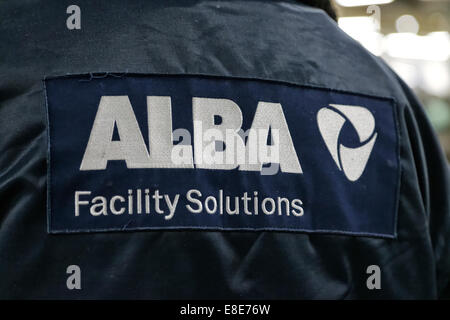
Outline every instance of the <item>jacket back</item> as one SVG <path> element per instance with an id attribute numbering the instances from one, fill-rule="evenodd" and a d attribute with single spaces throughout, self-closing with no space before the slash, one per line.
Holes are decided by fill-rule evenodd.
<path id="1" fill-rule="evenodd" d="M 323 11 L 291 1 L 137 1 L 125 4 L 120 1 L 90 2 L 77 1 L 81 11 L 81 30 L 66 29 L 66 4 L 59 1 L 50 2 L 20 1 L 0 4 L 0 231 L 0 298 L 266 298 L 270 299 L 437 298 L 447 285 L 450 266 L 449 244 L 450 224 L 448 167 L 435 135 L 418 100 L 406 85 L 378 58 L 369 53 L 344 33 Z M 395 175 L 384 180 L 384 171 L 367 179 L 367 192 L 374 195 L 365 207 L 375 206 L 387 200 L 370 188 L 371 184 L 397 188 L 386 196 L 394 203 L 392 213 L 383 213 L 383 209 L 369 213 L 381 225 L 393 223 L 394 228 L 389 237 L 364 234 L 364 219 L 355 227 L 356 233 L 338 234 L 332 224 L 325 232 L 317 232 L 328 219 L 334 219 L 329 208 L 304 212 L 313 215 L 309 228 L 257 228 L 250 223 L 247 230 L 233 226 L 225 230 L 193 228 L 130 230 L 126 231 L 66 233 L 53 234 L 48 228 L 48 197 L 57 197 L 48 193 L 48 169 L 58 157 L 48 158 L 48 124 L 46 104 L 57 100 L 62 89 L 51 80 L 69 75 L 81 75 L 101 92 L 104 81 L 123 80 L 134 91 L 140 82 L 129 78 L 182 76 L 230 81 L 230 92 L 251 92 L 253 80 L 263 95 L 263 83 L 315 90 L 303 95 L 304 99 L 319 99 L 339 94 L 389 100 L 395 113 L 394 124 L 397 140 Z M 206 183 L 208 187 L 232 192 L 255 182 L 267 196 L 277 196 L 279 190 L 290 187 L 261 178 L 249 178 L 244 171 L 234 170 L 232 180 L 194 169 L 188 179 L 174 171 L 153 170 L 151 187 L 157 187 L 164 179 L 180 187 Z M 358 219 L 357 199 L 346 195 L 347 189 L 335 190 L 331 198 L 319 192 L 327 185 L 327 175 L 303 159 L 298 147 L 297 153 L 305 178 L 312 171 L 325 178 L 310 181 L 315 192 L 305 192 L 303 202 L 334 206 L 333 213 L 352 226 Z M 82 272 L 82 290 L 67 290 L 67 268 L 77 264 Z M 381 290 L 368 290 L 367 267 L 375 264 L 381 269 Z M 291 119 L 285 107 L 284 111 L 295 147 L 299 143 L 295 132 L 302 124 Z M 305 153 L 316 156 L 320 165 L 319 149 L 329 151 L 321 139 Z M 220 98 L 213 86 L 198 84 L 208 95 Z M 345 178 L 329 154 L 325 157 L 341 177 Z M 61 212 L 73 204 L 60 199 Z M 372 154 L 373 162 L 383 163 L 383 157 Z M 379 131 L 375 146 L 381 145 L 383 131 Z M 246 109 L 239 102 L 244 114 L 244 124 L 252 122 L 245 115 Z M 311 134 L 303 138 L 306 144 L 316 138 Z M 316 123 L 316 115 L 311 113 L 311 125 Z M 107 186 L 107 181 L 98 178 L 97 183 Z M 82 126 L 75 116 L 72 124 Z M 64 182 L 54 188 L 65 189 Z"/>

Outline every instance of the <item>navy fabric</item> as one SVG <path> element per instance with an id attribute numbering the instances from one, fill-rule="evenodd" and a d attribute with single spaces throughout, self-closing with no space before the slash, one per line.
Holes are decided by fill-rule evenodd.
<path id="1" fill-rule="evenodd" d="M 49 79 L 46 84 L 50 134 L 49 185 L 48 201 L 49 227 L 50 232 L 68 232 L 173 228 L 301 231 L 394 237 L 398 196 L 398 184 L 399 174 L 397 133 L 394 104 L 392 100 L 326 90 L 301 87 L 277 83 L 242 79 L 164 76 L 124 76 L 88 80 L 84 76 Z M 241 108 L 243 116 L 242 130 L 249 130 L 259 101 L 281 104 L 300 164 L 304 174 L 280 172 L 274 175 L 264 175 L 259 171 L 183 169 L 128 169 L 123 160 L 109 162 L 106 170 L 79 171 L 101 96 L 129 96 L 145 142 L 148 146 L 147 121 L 147 96 L 171 96 L 174 129 L 185 128 L 193 135 L 192 97 L 229 98 Z M 316 119 L 318 110 L 331 104 L 363 106 L 374 115 L 378 135 L 367 167 L 358 181 L 349 181 L 335 164 L 320 134 Z M 134 190 L 133 204 L 136 208 L 136 189 L 157 191 L 174 199 L 177 194 L 181 196 L 173 218 L 167 220 L 163 214 L 154 213 L 137 215 L 136 210 L 119 215 L 107 214 L 93 217 L 89 212 L 89 205 L 83 205 L 78 216 L 75 215 L 75 190 L 86 190 L 92 194 L 83 196 L 84 201 L 99 195 L 111 199 L 115 194 L 128 198 L 127 190 Z M 203 194 L 194 198 L 203 200 L 211 195 L 218 199 L 231 196 L 231 210 L 236 210 L 235 197 L 241 198 L 246 191 L 251 198 L 249 205 L 251 215 L 243 213 L 243 201 L 239 199 L 238 214 L 219 213 L 209 214 L 204 209 L 199 213 L 192 213 L 186 209 L 187 204 L 197 209 L 197 204 L 187 200 L 188 191 L 194 188 Z M 286 215 L 286 203 L 279 207 L 277 198 L 300 199 L 304 212 L 302 216 Z M 339 138 L 348 146 L 360 145 L 356 131 L 349 126 L 343 129 Z M 262 212 L 262 199 L 271 197 L 276 203 L 275 213 L 269 215 Z M 257 192 L 259 201 L 255 211 L 253 192 Z M 266 204 L 267 210 L 272 210 L 272 205 Z M 195 145 L 195 137 L 190 138 Z"/>
<path id="2" fill-rule="evenodd" d="M 0 298 L 130 298 L 286 298 L 290 299 L 421 298 L 432 299 L 441 297 L 448 284 L 450 265 L 450 191 L 448 165 L 435 134 L 420 103 L 408 87 L 378 58 L 369 53 L 343 32 L 323 11 L 291 1 L 118 1 L 76 1 L 81 10 L 81 30 L 66 29 L 66 9 L 73 1 L 31 1 L 1 1 L 0 7 L 0 181 Z M 323 234 L 277 232 L 166 231 L 112 232 L 81 234 L 48 234 L 47 229 L 47 131 L 44 78 L 74 74 L 90 74 L 94 77 L 105 76 L 105 72 L 180 75 L 186 74 L 282 81 L 288 83 L 395 99 L 394 107 L 398 117 L 400 160 L 400 185 L 397 215 L 397 237 L 392 239 Z M 74 264 L 80 266 L 82 273 L 82 290 L 68 290 L 66 268 Z M 381 271 L 381 290 L 367 290 L 367 266 L 377 264 Z"/>

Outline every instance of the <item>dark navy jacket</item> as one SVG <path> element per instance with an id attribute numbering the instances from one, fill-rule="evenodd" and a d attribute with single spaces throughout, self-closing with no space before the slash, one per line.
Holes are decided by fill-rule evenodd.
<path id="1" fill-rule="evenodd" d="M 116 1 L 76 2 L 81 9 L 81 30 L 67 30 L 66 25 L 68 1 L 1 1 L 0 10 L 0 298 L 131 298 L 175 299 L 180 298 L 259 298 L 278 299 L 437 298 L 442 296 L 449 282 L 450 266 L 450 191 L 448 165 L 422 106 L 413 93 L 383 61 L 369 53 L 342 31 L 323 11 L 290 1 L 168 1 Z M 398 175 L 391 182 L 398 187 L 398 194 L 387 195 L 396 200 L 394 237 L 341 234 L 330 232 L 286 232 L 270 230 L 153 230 L 50 234 L 48 230 L 47 214 L 48 152 L 45 79 L 59 76 L 92 74 L 91 81 L 103 81 L 118 75 L 181 75 L 218 77 L 222 79 L 247 79 L 374 97 L 383 97 L 394 101 L 398 139 Z M 82 290 L 68 290 L 66 285 L 68 265 L 77 265 L 81 268 Z M 381 290 L 368 290 L 366 268 L 377 264 L 381 271 Z M 346 215 L 342 208 L 351 207 L 353 199 L 345 198 L 346 203 L 336 205 L 336 212 Z M 236 188 L 245 183 L 245 174 L 236 172 L 234 181 Z M 325 204 L 329 199 L 317 197 Z M 166 174 L 155 171 L 156 176 Z"/>

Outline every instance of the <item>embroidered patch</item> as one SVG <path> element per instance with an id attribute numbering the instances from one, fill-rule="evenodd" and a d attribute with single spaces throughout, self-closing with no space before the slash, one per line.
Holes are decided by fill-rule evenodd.
<path id="1" fill-rule="evenodd" d="M 266 230 L 282 231 L 334 233 L 395 238 L 399 179 L 398 136 L 394 101 L 389 99 L 261 80 L 196 76 L 129 75 L 118 77 L 89 78 L 81 75 L 46 79 L 48 122 L 48 232 L 59 233 L 152 229 Z"/>

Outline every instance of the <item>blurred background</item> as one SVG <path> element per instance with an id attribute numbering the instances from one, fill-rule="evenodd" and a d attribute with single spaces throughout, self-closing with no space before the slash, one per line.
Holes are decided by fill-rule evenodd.
<path id="1" fill-rule="evenodd" d="M 340 27 L 374 54 L 382 57 L 406 82 L 416 93 L 423 104 L 432 123 L 438 134 L 448 159 L 450 159 L 450 0 L 334 0 L 340 18 L 338 22 Z"/>

